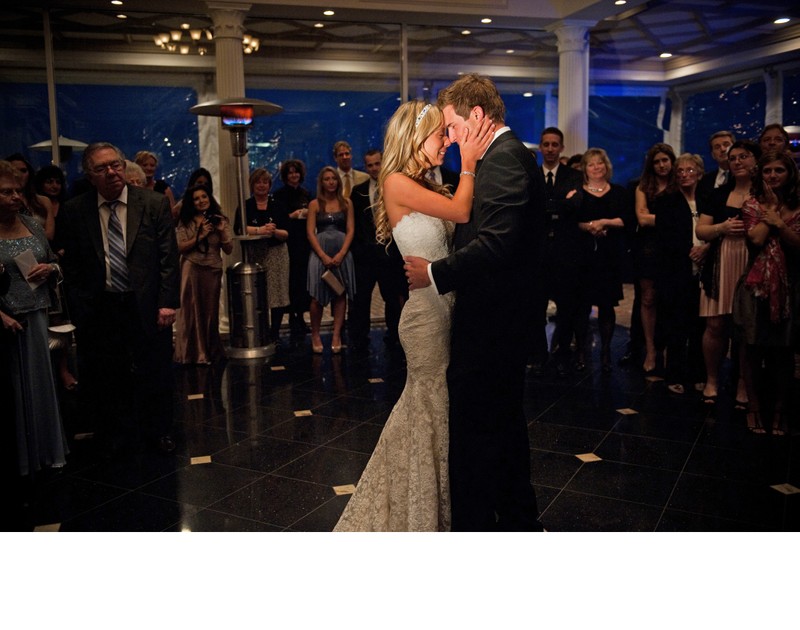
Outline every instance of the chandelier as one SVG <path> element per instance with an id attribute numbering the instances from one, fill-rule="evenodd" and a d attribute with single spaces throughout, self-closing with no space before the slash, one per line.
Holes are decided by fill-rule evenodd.
<path id="1" fill-rule="evenodd" d="M 208 45 L 213 39 L 213 34 L 209 28 L 193 28 L 187 23 L 183 23 L 180 29 L 159 33 L 153 36 L 153 40 L 156 46 L 169 52 L 176 52 L 183 55 L 188 55 L 193 51 L 202 56 L 208 54 Z M 260 46 L 260 40 L 248 34 L 244 34 L 242 39 L 243 53 L 248 54 L 258 51 Z"/>

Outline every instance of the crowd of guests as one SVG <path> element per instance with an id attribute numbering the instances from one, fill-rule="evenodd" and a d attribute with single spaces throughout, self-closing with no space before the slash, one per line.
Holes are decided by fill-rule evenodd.
<path id="1" fill-rule="evenodd" d="M 340 354 L 346 342 L 353 353 L 368 349 L 372 292 L 377 284 L 385 306 L 386 345 L 399 348 L 396 324 L 409 292 L 398 250 L 377 241 L 373 212 L 383 154 L 373 149 L 364 155 L 365 172 L 353 169 L 351 146 L 340 141 L 332 148 L 335 164 L 319 171 L 313 195 L 303 184 L 308 174 L 302 161 L 290 158 L 280 165 L 281 188 L 274 192 L 271 172 L 262 167 L 251 171 L 242 227 L 238 208 L 233 226 L 214 195 L 211 174 L 202 167 L 192 173 L 184 194 L 176 200 L 168 183 L 155 177 L 158 158 L 142 150 L 129 162 L 113 144 L 91 145 L 84 154 L 85 182 L 77 182 L 69 200 L 63 171 L 52 164 L 36 171 L 20 153 L 0 162 L 0 310 L 3 324 L 3 385 L 15 402 L 14 460 L 21 475 L 64 465 L 68 450 L 59 409 L 59 393 L 80 390 L 93 401 L 97 415 L 119 418 L 118 434 L 137 423 L 128 416 L 149 414 L 147 434 L 162 450 L 172 451 L 170 384 L 171 363 L 208 365 L 225 358 L 218 317 L 225 254 L 233 253 L 234 233 L 260 237 L 253 247 L 255 259 L 265 269 L 272 340 L 278 344 L 285 316 L 292 336 L 310 335 L 312 353 L 323 353 L 322 317 L 327 306 L 333 318 L 330 352 Z M 769 124 L 754 142 L 723 130 L 708 141 L 716 169 L 708 169 L 700 155 L 676 154 L 670 145 L 657 142 L 644 156 L 641 178 L 624 186 L 613 181 L 613 165 L 605 149 L 589 148 L 577 161 L 563 157 L 564 136 L 556 127 L 544 129 L 539 147 L 547 194 L 540 277 L 531 325 L 537 332 L 530 356 L 534 376 L 553 366 L 559 376 L 586 370 L 590 355 L 590 314 L 596 306 L 601 373 L 612 372 L 611 344 L 626 271 L 633 270 L 635 292 L 628 351 L 617 363 L 631 362 L 646 375 L 661 375 L 676 396 L 695 390 L 703 404 L 713 405 L 729 394 L 753 434 L 786 434 L 790 386 L 800 342 L 800 179 L 784 128 Z M 118 231 L 128 266 L 119 277 L 114 251 Z M 549 346 L 545 332 L 548 302 L 556 305 L 555 325 Z M 438 168 L 429 175 L 440 185 L 453 181 L 451 172 Z M 73 329 L 78 343 L 77 366 L 68 361 Z M 142 375 L 129 386 L 121 384 L 133 372 Z M 721 369 L 729 355 L 731 370 Z"/>

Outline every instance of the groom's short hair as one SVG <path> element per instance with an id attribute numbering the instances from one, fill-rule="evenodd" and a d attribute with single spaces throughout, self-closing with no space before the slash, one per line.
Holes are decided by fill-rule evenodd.
<path id="1" fill-rule="evenodd" d="M 475 73 L 471 73 L 461 77 L 438 93 L 438 105 L 441 110 L 450 104 L 457 115 L 467 119 L 472 108 L 479 105 L 486 116 L 495 122 L 505 121 L 505 106 L 499 93 L 493 81 L 489 78 Z"/>

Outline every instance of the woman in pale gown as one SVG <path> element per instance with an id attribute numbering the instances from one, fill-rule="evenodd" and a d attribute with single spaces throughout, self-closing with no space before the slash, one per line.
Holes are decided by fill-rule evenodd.
<path id="1" fill-rule="evenodd" d="M 446 378 L 449 354 L 452 295 L 440 296 L 432 286 L 412 292 L 402 311 L 398 333 L 407 359 L 407 379 L 405 387 L 389 418 L 353 495 L 334 531 L 445 531 L 450 529 L 450 501 L 447 465 L 448 453 L 448 396 Z M 453 223 L 466 223 L 470 215 L 477 162 L 493 140 L 494 126 L 488 119 L 473 137 L 468 137 L 466 129 L 459 142 L 462 169 L 460 183 L 454 195 L 426 177 L 429 169 L 442 164 L 449 142 L 441 112 L 435 105 L 412 101 L 400 106 L 389 122 L 385 136 L 383 162 L 376 205 L 376 228 L 379 239 L 387 244 L 393 238 L 404 256 L 419 256 L 433 261 L 450 254 Z"/>

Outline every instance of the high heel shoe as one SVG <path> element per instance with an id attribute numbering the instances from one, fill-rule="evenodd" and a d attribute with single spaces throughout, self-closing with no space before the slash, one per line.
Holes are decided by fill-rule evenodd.
<path id="1" fill-rule="evenodd" d="M 771 433 L 776 436 L 786 436 L 788 429 L 785 417 L 782 410 L 776 409 L 774 413 L 773 421 L 771 429 Z"/>
<path id="2" fill-rule="evenodd" d="M 317 354 L 321 354 L 323 351 L 323 345 L 321 339 L 315 340 L 312 337 L 312 343 L 311 341 L 312 349 L 313 353 Z"/>
<path id="3" fill-rule="evenodd" d="M 746 414 L 747 422 L 747 429 L 751 434 L 760 435 L 765 434 L 766 432 L 762 424 L 759 410 L 755 410 L 749 409 Z"/>
<path id="4" fill-rule="evenodd" d="M 339 343 L 332 342 L 332 344 L 331 349 L 333 354 L 340 354 L 342 349 L 342 344 L 340 339 Z"/>

